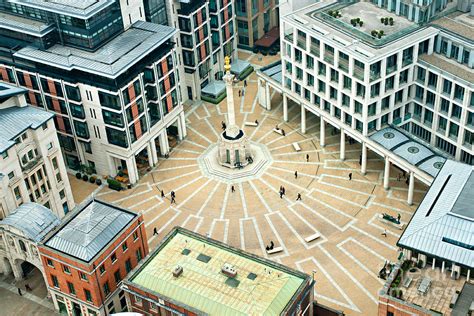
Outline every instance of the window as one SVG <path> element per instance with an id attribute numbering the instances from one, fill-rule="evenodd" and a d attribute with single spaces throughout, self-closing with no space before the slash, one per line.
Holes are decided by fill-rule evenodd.
<path id="1" fill-rule="evenodd" d="M 105 296 L 108 296 L 110 294 L 110 290 L 108 281 L 103 284 L 103 289 Z"/>
<path id="2" fill-rule="evenodd" d="M 65 265 L 63 265 L 63 271 L 68 274 L 71 274 L 69 267 Z"/>
<path id="3" fill-rule="evenodd" d="M 81 272 L 79 272 L 80 278 L 85 281 L 89 280 L 88 279 L 87 275 L 85 273 Z"/>
<path id="4" fill-rule="evenodd" d="M 8 157 L 8 152 L 6 151 L 1 154 L 1 155 L 3 159 L 7 159 Z"/>
<path id="5" fill-rule="evenodd" d="M 48 151 L 52 149 L 53 147 L 53 146 L 52 142 L 51 142 L 47 144 L 47 149 Z"/>
<path id="6" fill-rule="evenodd" d="M 117 270 L 116 272 L 115 270 L 114 276 L 116 284 L 119 284 L 121 280 L 120 271 L 121 270 Z"/>
<path id="7" fill-rule="evenodd" d="M 133 233 L 133 238 L 135 242 L 138 238 L 138 234 L 136 231 Z"/>
<path id="8" fill-rule="evenodd" d="M 73 284 L 69 282 L 67 282 L 68 289 L 70 294 L 74 295 L 76 294 L 75 289 Z"/>
<path id="9" fill-rule="evenodd" d="M 59 192 L 60 198 L 61 200 L 65 198 L 65 194 L 64 189 Z"/>
<path id="10" fill-rule="evenodd" d="M 58 168 L 58 164 L 57 159 L 55 156 L 52 160 L 52 164 L 54 169 L 57 170 Z"/>
<path id="11" fill-rule="evenodd" d="M 51 279 L 54 287 L 59 288 L 59 283 L 57 277 L 53 275 L 51 275 Z"/>
<path id="12" fill-rule="evenodd" d="M 104 266 L 105 265 L 101 265 L 99 268 L 100 273 L 103 274 L 106 270 Z"/>
<path id="13" fill-rule="evenodd" d="M 125 241 L 122 245 L 122 249 L 124 253 L 128 248 L 127 244 Z"/>
<path id="14" fill-rule="evenodd" d="M 113 264 L 116 260 L 117 262 L 117 258 L 115 253 L 114 252 L 111 256 L 111 260 Z"/>
<path id="15" fill-rule="evenodd" d="M 47 265 L 54 268 L 54 264 L 52 260 L 51 259 L 47 259 Z"/>
<path id="16" fill-rule="evenodd" d="M 137 249 L 136 252 L 137 262 L 139 262 L 142 258 L 141 252 L 141 248 Z"/>
<path id="17" fill-rule="evenodd" d="M 14 178 L 15 175 L 13 171 L 9 173 L 8 174 L 8 178 L 10 179 Z"/>
<path id="18" fill-rule="evenodd" d="M 125 263 L 125 266 L 127 274 L 132 270 L 132 267 L 130 259 L 127 259 Z"/>
<path id="19" fill-rule="evenodd" d="M 134 296 L 134 300 L 136 304 L 141 305 L 142 303 L 142 299 L 140 297 L 136 296 Z"/>
<path id="20" fill-rule="evenodd" d="M 88 302 L 92 302 L 92 298 L 91 293 L 89 290 L 85 289 L 84 290 L 84 294 L 86 298 L 86 299 Z"/>

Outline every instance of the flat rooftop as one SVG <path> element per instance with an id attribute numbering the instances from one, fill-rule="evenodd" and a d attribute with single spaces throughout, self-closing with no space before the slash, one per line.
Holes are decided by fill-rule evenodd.
<path id="1" fill-rule="evenodd" d="M 433 67 L 437 68 L 441 70 L 450 73 L 452 76 L 466 80 L 468 85 L 474 85 L 474 71 L 468 67 L 457 62 L 457 61 L 450 59 L 445 56 L 434 53 L 430 55 L 424 54 L 419 56 L 419 61 L 423 61 Z"/>
<path id="2" fill-rule="evenodd" d="M 157 24 L 139 21 L 94 52 L 87 51 L 57 44 L 45 50 L 38 48 L 29 46 L 21 49 L 14 54 L 14 56 L 35 62 L 62 69 L 69 71 L 74 70 L 78 70 L 114 79 L 127 70 L 145 56 L 172 38 L 177 31 L 174 28 Z"/>
<path id="3" fill-rule="evenodd" d="M 11 30 L 16 32 L 20 32 L 25 33 L 36 36 L 40 36 L 45 34 L 53 30 L 55 26 L 43 22 L 30 19 L 10 14 L 4 12 L 0 12 L 0 28 Z"/>
<path id="4" fill-rule="evenodd" d="M 445 315 L 451 315 L 452 309 L 449 307 L 452 299 L 456 291 L 461 291 L 466 281 L 466 277 L 461 277 L 456 280 L 452 279 L 448 271 L 441 273 L 439 268 L 433 270 L 430 265 L 422 269 L 415 269 L 414 272 L 406 271 L 406 277 L 412 277 L 413 279 L 408 288 L 401 286 L 403 293 L 403 299 L 407 302 L 417 305 L 428 310 L 437 311 Z M 431 279 L 431 284 L 426 294 L 424 295 L 419 293 L 418 288 L 423 278 L 427 278 Z"/>
<path id="5" fill-rule="evenodd" d="M 434 25 L 463 37 L 471 41 L 474 41 L 474 17 L 470 16 L 470 14 L 457 11 L 446 16 L 435 20 L 430 23 Z"/>
<path id="6" fill-rule="evenodd" d="M 115 239 L 122 230 L 127 227 L 132 220 L 139 215 L 116 207 L 110 204 L 96 200 L 90 200 L 86 204 L 81 206 L 73 213 L 63 221 L 63 222 L 44 243 L 47 247 L 86 262 L 90 261 Z"/>
<path id="7" fill-rule="evenodd" d="M 47 11 L 76 17 L 85 19 L 90 17 L 94 15 L 102 10 L 115 3 L 115 0 L 79 0 L 81 1 L 73 0 L 9 0 L 9 2 L 17 3 L 21 5 L 33 8 Z"/>
<path id="8" fill-rule="evenodd" d="M 232 247 L 220 242 L 205 237 L 182 228 L 175 228 L 129 279 L 129 283 L 153 294 L 170 299 L 180 306 L 187 307 L 213 315 L 279 315 L 285 308 L 305 287 L 310 282 L 311 277 L 303 273 Z M 233 265 L 237 271 L 237 276 L 233 278 L 227 276 L 220 271 L 225 263 Z M 172 270 L 178 266 L 183 267 L 183 273 L 178 277 L 173 277 Z"/>
<path id="9" fill-rule="evenodd" d="M 403 248 L 412 249 L 448 262 L 452 262 L 472 269 L 474 265 L 474 244 L 473 240 L 474 224 L 474 194 L 474 167 L 458 162 L 447 160 L 438 174 L 399 240 L 397 245 Z"/>

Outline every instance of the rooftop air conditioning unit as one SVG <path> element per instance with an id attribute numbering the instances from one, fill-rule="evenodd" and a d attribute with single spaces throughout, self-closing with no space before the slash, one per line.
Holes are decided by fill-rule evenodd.
<path id="1" fill-rule="evenodd" d="M 174 277 L 176 278 L 180 276 L 183 272 L 183 267 L 178 265 L 178 266 L 175 267 L 172 272 Z"/>
<path id="2" fill-rule="evenodd" d="M 234 266 L 228 263 L 225 263 L 223 266 L 221 272 L 230 277 L 235 278 L 237 274 L 237 272 Z"/>

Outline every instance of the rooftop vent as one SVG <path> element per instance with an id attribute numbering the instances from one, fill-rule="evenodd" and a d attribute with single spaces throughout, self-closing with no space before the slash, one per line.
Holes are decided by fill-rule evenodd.
<path id="1" fill-rule="evenodd" d="M 199 261 L 206 263 L 208 263 L 211 259 L 211 257 L 201 253 L 201 254 L 198 255 L 196 259 Z"/>
<path id="2" fill-rule="evenodd" d="M 188 254 L 192 251 L 191 250 L 186 248 L 182 250 L 181 254 L 184 255 L 190 255 Z"/>
<path id="3" fill-rule="evenodd" d="M 257 276 L 255 273 L 249 273 L 247 277 L 247 278 L 251 280 L 255 280 Z"/>
<path id="4" fill-rule="evenodd" d="M 172 272 L 174 277 L 177 278 L 183 273 L 183 267 L 178 265 L 178 266 L 175 267 Z"/>
<path id="5" fill-rule="evenodd" d="M 221 271 L 226 275 L 232 278 L 235 278 L 237 274 L 237 272 L 234 266 L 228 263 L 225 263 L 223 266 Z"/>

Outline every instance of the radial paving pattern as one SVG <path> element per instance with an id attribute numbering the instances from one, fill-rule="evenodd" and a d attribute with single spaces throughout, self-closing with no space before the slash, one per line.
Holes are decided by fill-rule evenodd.
<path id="1" fill-rule="evenodd" d="M 283 123 L 281 97 L 275 94 L 272 99 L 273 111 L 266 111 L 258 105 L 256 97 L 256 78 L 254 73 L 250 78 L 243 98 L 239 98 L 236 86 L 235 93 L 237 120 L 252 141 L 264 144 L 273 158 L 263 173 L 234 185 L 236 192 L 231 192 L 231 184 L 203 174 L 197 160 L 217 139 L 224 116 L 225 102 L 218 105 L 202 104 L 187 108 L 188 137 L 171 152 L 169 159 L 160 160 L 158 167 L 143 178 L 135 188 L 119 193 L 105 189 L 97 195 L 101 198 L 144 213 L 151 248 L 173 227 L 179 225 L 257 254 L 309 273 L 316 269 L 316 298 L 323 303 L 344 311 L 349 315 L 377 315 L 378 290 L 383 283 L 376 275 L 386 260 L 395 260 L 397 256 L 396 242 L 401 232 L 376 220 L 377 213 L 386 212 L 396 216 L 400 212 L 403 223 L 408 221 L 417 205 L 410 207 L 406 204 L 407 186 L 404 180 L 391 179 L 391 190 L 384 191 L 382 184 L 383 161 L 369 152 L 368 173 L 363 177 L 359 172 L 360 145 L 346 145 L 346 161 L 339 160 L 339 136 L 329 126 L 326 132 L 328 145 L 322 149 L 319 145 L 319 119 L 307 113 L 307 134 L 300 134 L 300 108 L 294 104 L 289 107 L 289 123 Z M 264 248 L 271 241 L 284 248 L 282 252 L 268 256 Z M 426 188 L 416 183 L 415 202 L 419 202 Z M 272 131 L 277 124 L 287 132 L 285 137 Z M 170 205 L 169 194 L 171 190 L 175 190 L 177 204 Z M 244 121 L 260 121 L 259 127 L 245 127 Z M 318 232 L 322 237 L 308 243 L 304 239 Z M 282 184 L 286 189 L 286 194 L 281 200 L 277 192 Z M 292 142 L 298 142 L 303 151 L 295 152 Z M 167 193 L 166 198 L 161 199 L 159 189 Z M 395 178 L 400 171 L 393 168 L 391 173 Z M 159 230 L 159 236 L 153 236 L 154 226 Z M 302 194 L 302 201 L 295 201 L 298 193 Z M 347 178 L 350 172 L 354 173 L 352 181 Z M 381 235 L 385 228 L 388 234 L 387 238 Z M 310 157 L 308 163 L 305 157 L 307 153 Z M 297 180 L 293 174 L 298 171 Z"/>

